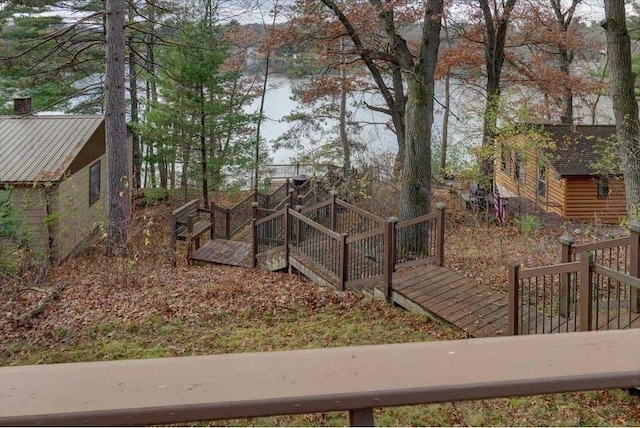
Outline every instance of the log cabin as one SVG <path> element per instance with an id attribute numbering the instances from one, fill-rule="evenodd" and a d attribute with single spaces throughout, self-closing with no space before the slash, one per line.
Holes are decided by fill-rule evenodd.
<path id="1" fill-rule="evenodd" d="M 519 131 L 506 137 L 498 137 L 495 173 L 495 184 L 502 197 L 528 200 L 541 212 L 554 213 L 566 219 L 595 223 L 618 223 L 626 214 L 624 180 L 618 163 L 603 160 L 615 136 L 615 125 L 524 124 Z M 602 165 L 609 162 L 608 167 Z"/>

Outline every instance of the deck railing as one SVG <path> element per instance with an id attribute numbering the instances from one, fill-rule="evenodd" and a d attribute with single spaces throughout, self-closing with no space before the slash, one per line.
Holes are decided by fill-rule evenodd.
<path id="1" fill-rule="evenodd" d="M 640 222 L 633 221 L 628 223 L 629 236 L 621 238 L 586 244 L 574 245 L 573 239 L 568 236 L 560 237 L 562 247 L 561 258 L 562 263 L 577 261 L 582 253 L 588 253 L 595 264 L 605 267 L 615 271 L 624 273 L 636 278 L 640 277 Z M 632 311 L 638 312 L 640 306 L 638 291 L 632 288 L 623 287 L 619 292 L 627 292 L 631 294 L 621 296 L 621 299 L 630 299 Z M 604 284 L 596 291 L 600 295 L 608 293 L 611 288 Z M 567 307 L 569 303 L 563 303 L 562 309 Z M 564 293 L 564 297 L 569 297 Z"/>
<path id="2" fill-rule="evenodd" d="M 292 209 L 287 209 L 288 217 L 290 218 L 289 225 L 290 235 L 289 243 L 291 250 L 304 257 L 333 278 L 338 286 L 343 289 L 345 281 L 344 275 L 345 269 L 344 262 L 345 242 L 345 236 L 335 232 L 315 222 L 303 215 Z"/>
<path id="3" fill-rule="evenodd" d="M 579 261 L 530 269 L 521 269 L 517 266 L 511 266 L 509 273 L 509 334 L 533 334 L 630 328 L 640 325 L 640 316 L 635 298 L 640 287 L 640 279 L 636 276 L 625 274 L 595 263 L 591 254 L 584 252 Z"/>
<path id="4" fill-rule="evenodd" d="M 286 253 L 284 257 L 288 260 L 290 249 L 294 257 L 301 256 L 308 260 L 323 278 L 340 290 L 347 288 L 355 289 L 370 285 L 382 286 L 384 295 L 389 298 L 393 272 L 398 267 L 428 263 L 444 264 L 444 204 L 438 204 L 436 212 L 408 221 L 398 223 L 397 217 L 385 220 L 338 199 L 333 194 L 328 200 L 304 209 L 298 206 L 296 210 L 288 208 L 274 214 L 265 210 L 255 208 L 254 243 L 254 265 L 258 264 L 257 257 L 263 252 L 281 246 Z M 256 241 L 280 240 L 279 235 L 286 241 L 276 246 L 259 246 Z M 276 230 L 280 231 L 283 226 L 287 229 L 287 233 L 279 232 L 278 237 L 272 237 Z M 259 220 L 263 213 L 269 217 Z"/>
<path id="5" fill-rule="evenodd" d="M 417 264 L 434 263 L 443 267 L 444 261 L 444 204 L 439 203 L 437 206 L 437 211 L 430 214 L 413 219 L 397 223 L 394 234 L 395 240 L 394 262 L 397 267 L 404 267 Z"/>
<path id="6" fill-rule="evenodd" d="M 640 369 L 638 362 L 640 335 L 630 331 L 606 332 L 456 340 L 355 347 L 151 359 L 5 367 L 0 368 L 0 426 L 68 425 L 113 426 L 130 425 L 162 425 L 192 422 L 333 411 L 348 411 L 351 426 L 374 426 L 374 408 L 578 391 L 640 387 Z"/>

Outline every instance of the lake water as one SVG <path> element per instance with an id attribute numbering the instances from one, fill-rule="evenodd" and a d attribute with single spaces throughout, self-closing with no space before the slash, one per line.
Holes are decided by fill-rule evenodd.
<path id="1" fill-rule="evenodd" d="M 273 142 L 294 126 L 282 118 L 303 107 L 293 99 L 293 86 L 300 83 L 279 75 L 271 75 L 268 81 L 268 88 L 265 100 L 264 120 L 261 129 L 262 137 L 266 144 L 263 150 L 268 150 L 274 164 L 290 163 L 299 151 L 285 148 L 273 149 Z M 449 128 L 449 141 L 450 153 L 455 152 L 467 161 L 472 159 L 470 148 L 481 143 L 481 121 L 484 97 L 468 85 L 453 83 L 451 90 L 452 101 Z M 375 157 L 386 152 L 397 153 L 397 144 L 395 135 L 386 124 L 389 119 L 386 115 L 369 109 L 364 106 L 363 101 L 375 105 L 382 105 L 382 98 L 378 95 L 370 95 L 354 94 L 349 97 L 349 108 L 353 112 L 355 121 L 372 124 L 363 126 L 355 137 L 359 141 L 366 143 L 367 151 L 365 158 Z M 300 138 L 298 142 L 307 152 L 321 144 L 337 138 L 337 121 L 328 121 L 321 130 Z M 434 141 L 440 142 L 443 117 L 444 89 L 444 82 L 436 82 L 436 105 L 434 113 Z M 599 123 L 613 124 L 610 99 L 603 97 L 600 102 L 598 110 Z M 590 123 L 588 109 L 576 107 L 576 115 L 584 117 L 584 123 Z M 260 99 L 256 99 L 246 111 L 258 112 L 260 104 Z M 310 112 L 308 108 L 302 111 Z"/>

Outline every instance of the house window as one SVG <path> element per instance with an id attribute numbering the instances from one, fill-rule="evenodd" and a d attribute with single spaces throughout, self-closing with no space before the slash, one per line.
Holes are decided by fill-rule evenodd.
<path id="1" fill-rule="evenodd" d="M 514 166 L 514 178 L 520 183 L 524 183 L 525 179 L 525 174 L 526 174 L 525 170 L 524 159 L 521 153 L 516 152 Z"/>
<path id="2" fill-rule="evenodd" d="M 610 189 L 609 188 L 609 181 L 607 177 L 600 177 L 598 181 L 598 197 L 600 197 L 607 198 L 609 194 Z"/>
<path id="3" fill-rule="evenodd" d="M 90 194 L 89 201 L 90 205 L 94 204 L 98 200 L 100 196 L 100 161 L 98 161 L 92 165 L 91 164 L 90 171 L 90 190 L 89 188 Z"/>
<path id="4" fill-rule="evenodd" d="M 511 155 L 510 151 L 508 147 L 504 145 L 502 145 L 501 150 L 501 169 L 504 173 L 509 174 L 509 169 L 511 158 L 510 160 Z"/>
<path id="5" fill-rule="evenodd" d="M 542 197 L 546 197 L 547 186 L 546 177 L 546 168 L 545 166 L 541 166 L 538 171 L 538 195 Z"/>

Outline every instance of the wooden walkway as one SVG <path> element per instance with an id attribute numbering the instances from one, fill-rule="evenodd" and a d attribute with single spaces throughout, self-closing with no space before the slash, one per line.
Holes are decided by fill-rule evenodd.
<path id="1" fill-rule="evenodd" d="M 507 335 L 508 325 L 508 299 L 506 293 L 480 284 L 475 280 L 449 268 L 427 264 L 398 270 L 393 275 L 391 290 L 391 299 L 397 305 L 412 312 L 423 314 L 456 327 L 467 333 L 471 337 L 489 337 Z M 251 245 L 245 242 L 217 239 L 207 242 L 195 252 L 192 261 L 247 267 L 251 266 Z M 572 319 L 552 320 L 554 326 L 550 326 L 550 319 L 531 308 L 521 321 L 522 333 L 529 334 L 579 330 L 579 322 Z M 290 259 L 290 264 L 306 276 L 311 277 L 320 284 L 331 285 L 330 280 L 323 280 L 319 270 L 314 268 L 312 261 L 299 255 L 293 249 Z M 598 319 L 598 329 L 636 328 L 640 327 L 640 314 L 633 314 L 628 317 L 622 317 L 622 324 L 617 326 L 618 318 L 613 321 L 608 320 L 603 316 Z M 286 267 L 282 249 L 278 248 L 261 255 L 260 266 L 270 270 L 279 270 Z M 374 287 L 366 287 L 363 291 L 370 296 L 375 294 Z"/>
<path id="2" fill-rule="evenodd" d="M 395 303 L 413 312 L 422 313 L 455 326 L 466 332 L 470 337 L 485 337 L 507 335 L 508 304 L 507 295 L 479 284 L 475 279 L 467 277 L 451 269 L 434 265 L 424 265 L 404 269 L 394 272 L 391 297 Z"/>
<path id="3" fill-rule="evenodd" d="M 215 239 L 207 242 L 192 254 L 191 260 L 197 262 L 205 262 L 226 265 L 247 267 L 251 267 L 251 244 L 245 242 L 220 239 Z"/>

